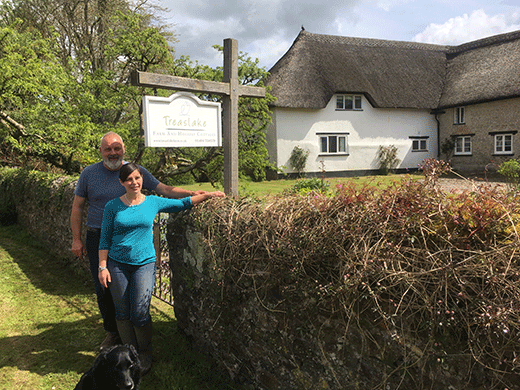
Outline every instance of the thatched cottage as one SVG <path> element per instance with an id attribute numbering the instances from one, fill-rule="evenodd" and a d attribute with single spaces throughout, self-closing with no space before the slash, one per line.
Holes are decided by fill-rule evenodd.
<path id="1" fill-rule="evenodd" d="M 487 168 L 496 168 L 500 162 L 515 157 L 515 150 L 520 150 L 520 140 L 515 136 L 520 126 L 520 31 L 494 36 L 457 46 L 450 46 L 313 34 L 302 29 L 290 49 L 272 68 L 267 83 L 277 99 L 272 108 L 273 123 L 268 130 L 268 146 L 272 162 L 278 166 L 285 166 L 288 172 L 294 172 L 288 160 L 295 146 L 310 152 L 305 171 L 310 174 L 350 175 L 377 172 L 379 165 L 376 157 L 379 146 L 395 145 L 400 161 L 398 170 L 417 169 L 423 160 L 432 157 L 450 160 L 454 169 L 463 172 L 483 172 Z"/>

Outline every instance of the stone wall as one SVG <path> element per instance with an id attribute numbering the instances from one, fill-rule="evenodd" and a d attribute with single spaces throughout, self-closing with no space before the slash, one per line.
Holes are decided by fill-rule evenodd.
<path id="1" fill-rule="evenodd" d="M 273 287 L 265 281 L 271 276 L 265 270 L 270 269 L 267 258 L 255 258 L 254 269 L 235 269 L 234 283 L 230 283 L 222 264 L 233 260 L 225 258 L 216 258 L 207 236 L 203 235 L 194 216 L 197 210 L 171 215 L 168 226 L 168 238 L 173 276 L 172 285 L 175 298 L 175 312 L 179 329 L 188 336 L 199 349 L 212 357 L 220 367 L 226 369 L 240 387 L 253 390 L 332 389 L 340 390 L 361 389 L 488 389 L 505 387 L 494 387 L 488 373 L 467 354 L 457 350 L 457 345 L 447 345 L 455 350 L 441 357 L 428 354 L 432 347 L 427 340 L 419 340 L 409 336 L 402 338 L 385 323 L 368 310 L 358 310 L 355 305 L 335 311 L 321 310 L 312 296 L 303 290 L 293 294 L 281 293 L 284 286 Z M 508 388 L 520 389 L 519 385 Z M 225 210 L 222 218 L 226 219 Z"/>
<path id="2" fill-rule="evenodd" d="M 489 133 L 498 132 L 517 132 L 520 124 L 520 98 L 516 98 L 465 106 L 465 123 L 460 125 L 454 124 L 454 108 L 445 109 L 445 113 L 439 115 L 440 133 L 440 143 L 457 136 L 471 135 L 472 153 L 468 155 L 451 156 L 451 165 L 457 172 L 483 175 L 486 171 L 495 172 L 501 163 L 512 158 L 518 158 L 518 152 L 520 148 L 520 134 L 513 134 L 513 154 L 499 155 L 494 154 L 494 136 Z M 440 155 L 439 158 L 446 159 L 445 155 Z"/>
<path id="3" fill-rule="evenodd" d="M 0 172 L 0 213 L 15 222 L 13 218 L 32 235 L 45 245 L 57 256 L 64 259 L 80 272 L 88 271 L 88 260 L 80 260 L 71 253 L 72 236 L 70 225 L 70 216 L 76 183 L 76 178 L 54 176 L 38 172 L 31 172 L 20 169 L 10 169 L 2 168 Z"/>

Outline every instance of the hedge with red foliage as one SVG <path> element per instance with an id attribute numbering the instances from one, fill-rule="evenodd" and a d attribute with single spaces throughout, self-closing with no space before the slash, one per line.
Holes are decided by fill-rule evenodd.
<path id="1" fill-rule="evenodd" d="M 357 186 L 349 182 L 336 188 L 333 194 L 314 194 L 277 197 L 264 200 L 243 199 L 239 200 L 224 199 L 203 205 L 193 213 L 209 246 L 220 276 L 215 285 L 222 296 L 239 294 L 240 289 L 253 289 L 266 309 L 276 311 L 286 302 L 299 302 L 310 297 L 318 312 L 338 314 L 349 320 L 369 316 L 372 322 L 384 326 L 401 345 L 412 350 L 413 361 L 407 360 L 403 365 L 423 365 L 433 360 L 441 363 L 445 357 L 454 354 L 470 356 L 473 362 L 488 372 L 496 385 L 506 386 L 520 368 L 520 361 L 517 356 L 520 350 L 520 258 L 519 250 L 520 210 L 517 194 L 482 185 L 473 192 L 445 193 L 436 188 L 434 180 L 417 181 L 407 178 L 388 187 Z M 279 296 L 278 300 L 263 298 L 276 288 Z"/>

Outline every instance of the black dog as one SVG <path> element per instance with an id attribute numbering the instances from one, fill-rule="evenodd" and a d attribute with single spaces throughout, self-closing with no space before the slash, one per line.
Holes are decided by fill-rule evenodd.
<path id="1" fill-rule="evenodd" d="M 141 369 L 138 355 L 134 347 L 130 345 L 120 345 L 110 348 L 102 352 L 95 360 L 90 370 L 83 375 L 74 390 L 138 390 L 141 378 Z"/>

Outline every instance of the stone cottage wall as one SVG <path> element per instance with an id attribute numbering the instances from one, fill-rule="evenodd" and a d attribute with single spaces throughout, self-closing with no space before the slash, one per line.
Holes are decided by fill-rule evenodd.
<path id="1" fill-rule="evenodd" d="M 450 156 L 452 166 L 458 173 L 475 173 L 481 175 L 487 171 L 495 172 L 501 163 L 510 159 L 519 157 L 520 145 L 520 134 L 514 134 L 513 139 L 513 155 L 494 155 L 494 136 L 489 133 L 508 131 L 515 132 L 520 129 L 520 98 L 517 98 L 465 106 L 465 124 L 459 125 L 454 124 L 454 108 L 444 109 L 445 113 L 439 115 L 440 131 L 440 140 L 441 146 L 447 139 L 451 139 L 455 136 L 472 135 L 472 154 L 467 156 Z M 446 159 L 446 155 L 440 155 L 440 159 Z"/>

